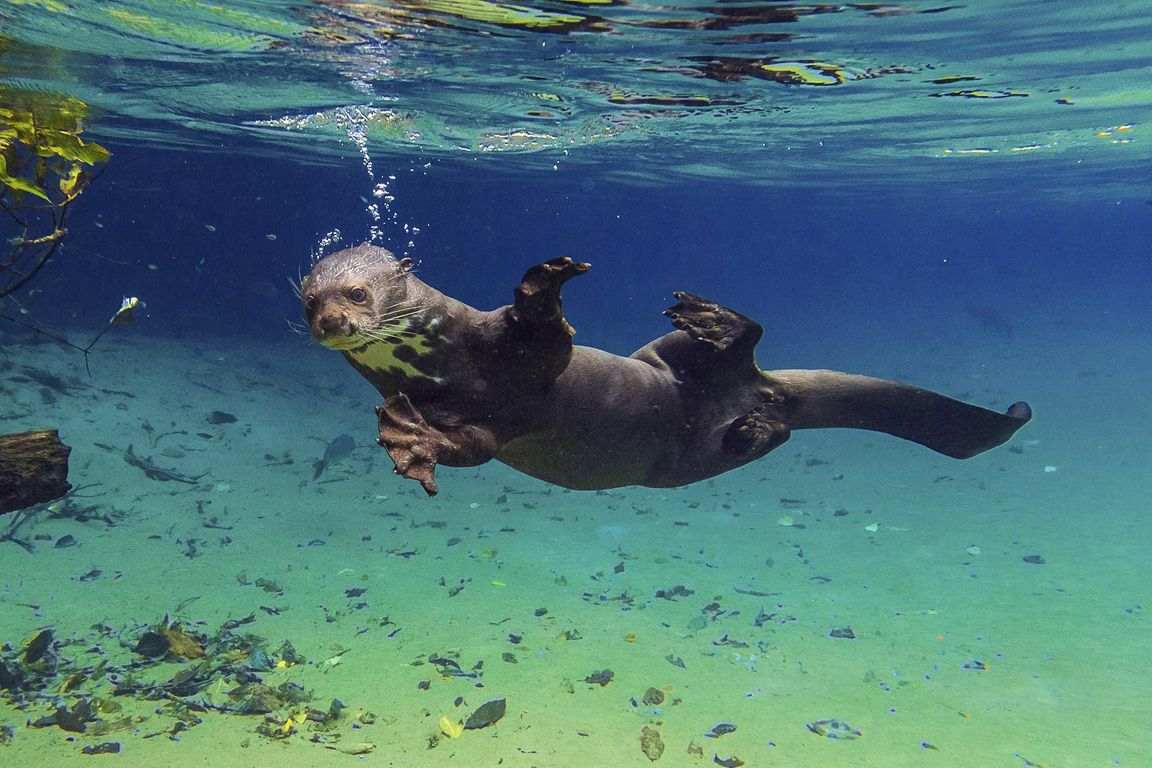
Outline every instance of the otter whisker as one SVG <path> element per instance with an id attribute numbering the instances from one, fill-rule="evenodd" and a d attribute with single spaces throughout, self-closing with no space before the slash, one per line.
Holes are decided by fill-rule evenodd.
<path id="1" fill-rule="evenodd" d="M 385 328 L 376 328 L 369 330 L 362 330 L 359 335 L 363 338 L 390 344 L 394 344 L 399 343 L 408 338 L 418 336 L 417 332 L 398 330 L 393 330 Z"/>
<path id="2" fill-rule="evenodd" d="M 408 299 L 391 304 L 388 308 L 387 312 L 410 309 L 415 308 L 419 308 L 423 306 L 422 302 L 417 299 Z"/>
<path id="3" fill-rule="evenodd" d="M 376 327 L 386 330 L 391 333 L 399 333 L 409 335 L 421 335 L 420 331 L 415 329 L 409 328 L 407 324 L 393 321 L 378 323 Z"/>
<path id="4" fill-rule="evenodd" d="M 381 312 L 378 316 L 385 319 L 395 316 L 402 315 L 407 315 L 420 312 L 423 308 L 420 304 L 408 306 L 394 306 L 385 311 Z"/>
<path id="5" fill-rule="evenodd" d="M 408 318 L 419 314 L 421 310 L 414 310 L 403 313 L 397 313 L 386 316 L 382 316 L 375 318 L 375 325 L 388 325 L 399 326 L 403 324 Z"/>

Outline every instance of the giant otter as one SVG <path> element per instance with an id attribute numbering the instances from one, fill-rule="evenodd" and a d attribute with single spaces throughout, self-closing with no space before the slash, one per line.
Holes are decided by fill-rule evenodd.
<path id="1" fill-rule="evenodd" d="M 570 278 L 585 272 L 589 266 L 563 257 L 530 268 L 515 290 L 513 304 L 481 312 L 436 290 L 411 274 L 410 261 L 367 243 L 329 255 L 318 262 L 300 286 L 303 305 L 313 338 L 342 354 L 384 396 L 377 412 L 379 437 L 401 475 L 419 481 L 429 495 L 436 494 L 435 465 L 474 466 L 495 459 L 542 480 L 572 489 L 601 489 L 630 485 L 676 487 L 711 477 L 753 461 L 782 444 L 795 429 L 844 427 L 882 431 L 956 458 L 968 458 L 1003 443 L 1032 417 L 1028 404 L 1019 401 L 1002 414 L 906 384 L 827 370 L 760 371 L 753 359 L 761 325 L 734 311 L 688 293 L 675 293 L 678 303 L 665 312 L 677 329 L 625 357 L 571 343 L 573 331 L 562 314 L 560 288 Z"/>

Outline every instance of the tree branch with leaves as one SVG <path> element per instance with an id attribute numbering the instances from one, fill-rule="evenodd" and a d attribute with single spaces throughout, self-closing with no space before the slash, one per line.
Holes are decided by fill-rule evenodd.
<path id="1" fill-rule="evenodd" d="M 7 237 L 0 254 L 0 300 L 27 286 L 58 251 L 67 232 L 65 224 L 69 208 L 95 177 L 111 155 L 103 146 L 80 138 L 89 110 L 84 103 L 71 97 L 11 89 L 0 86 L 0 217 L 0 230 Z"/>

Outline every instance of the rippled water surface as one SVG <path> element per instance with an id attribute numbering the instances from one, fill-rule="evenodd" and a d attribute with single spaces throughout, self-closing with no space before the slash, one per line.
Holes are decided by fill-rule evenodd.
<path id="1" fill-rule="evenodd" d="M 1147 3 L 1026 2 L 797 4 L 765 2 L 663 3 L 546 0 L 514 5 L 475 0 L 195 2 L 35 0 L 0 4 L 0 84 L 58 91 L 80 97 L 102 113 L 102 130 L 140 141 L 211 149 L 240 135 L 257 139 L 262 150 L 318 160 L 337 147 L 352 122 L 383 150 L 427 158 L 479 153 L 517 155 L 502 162 L 506 170 L 566 163 L 608 166 L 613 175 L 642 182 L 707 177 L 805 185 L 835 177 L 843 188 L 864 194 L 878 181 L 987 182 L 1011 172 L 1021 187 L 1070 194 L 1085 183 L 1121 195 L 1142 194 L 1130 169 L 1150 160 L 1149 143 L 1140 141 L 1152 98 L 1152 12 Z"/>

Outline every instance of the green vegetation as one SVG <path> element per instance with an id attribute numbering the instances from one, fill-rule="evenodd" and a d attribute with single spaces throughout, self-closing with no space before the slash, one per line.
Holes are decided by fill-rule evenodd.
<path id="1" fill-rule="evenodd" d="M 96 172 L 109 158 L 108 150 L 96 143 L 84 141 L 80 136 L 88 115 L 88 106 L 77 99 L 59 95 L 24 91 L 0 86 L 0 210 L 4 220 L 0 228 L 5 237 L 4 248 L 0 250 L 0 299 L 9 296 L 26 285 L 54 255 L 66 234 L 65 221 L 68 208 L 87 187 Z"/>

